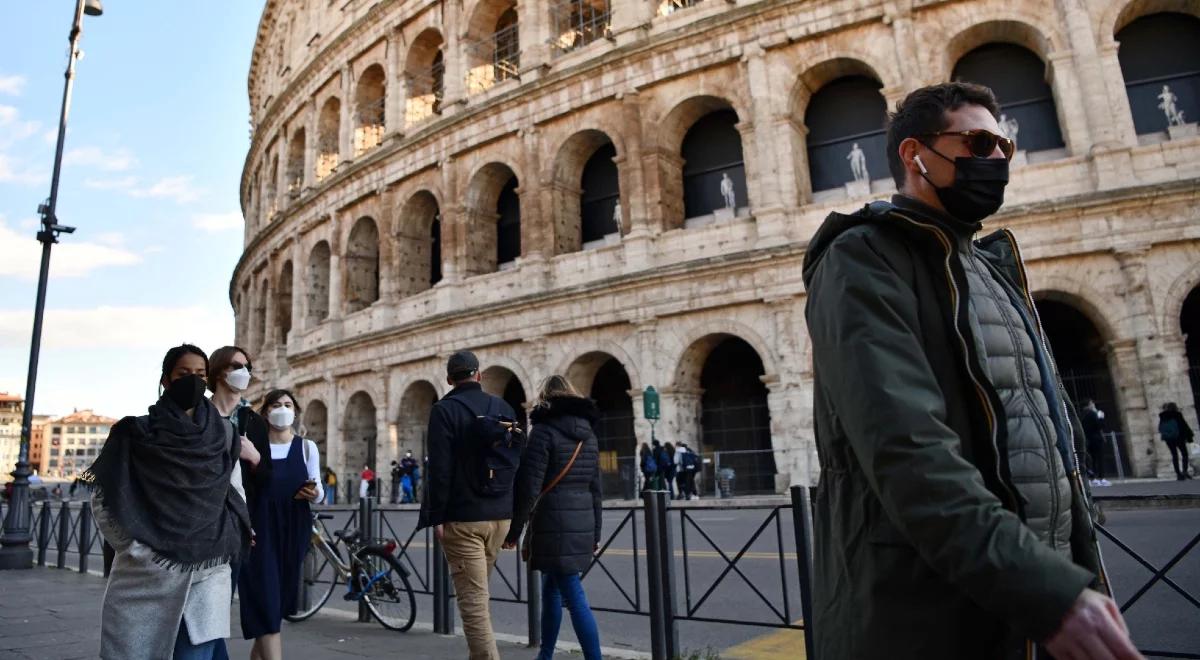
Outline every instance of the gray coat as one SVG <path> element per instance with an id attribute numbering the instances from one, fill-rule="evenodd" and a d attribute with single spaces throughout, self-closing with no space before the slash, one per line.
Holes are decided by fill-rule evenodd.
<path id="1" fill-rule="evenodd" d="M 230 637 L 231 570 L 228 564 L 190 572 L 162 568 L 154 562 L 151 548 L 127 536 L 105 507 L 101 498 L 95 495 L 92 500 L 96 523 L 101 533 L 116 552 L 103 602 L 100 657 L 105 660 L 171 660 L 181 620 L 185 623 L 192 644 Z M 230 485 L 244 498 L 240 467 L 236 462 Z"/>

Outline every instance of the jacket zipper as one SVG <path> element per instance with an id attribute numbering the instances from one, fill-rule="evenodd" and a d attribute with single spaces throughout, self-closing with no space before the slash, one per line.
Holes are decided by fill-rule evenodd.
<path id="1" fill-rule="evenodd" d="M 1040 341 L 1057 382 L 1053 384 L 1057 389 L 1061 380 L 1054 356 L 1049 350 L 1039 315 L 1031 297 L 1025 265 L 1017 240 L 1010 229 L 1004 227 L 1002 231 L 1013 250 L 1021 280 L 1020 284 L 1025 302 L 1031 311 Z M 1068 454 L 1073 459 L 1069 476 L 1075 481 L 1085 505 L 1085 516 L 1090 537 L 1094 540 L 1096 535 L 1091 515 L 1092 501 L 1082 481 L 1077 448 L 1074 439 L 1074 431 L 1065 399 L 1060 391 L 1059 396 L 1065 422 L 1071 429 L 1072 437 Z M 1111 594 L 1111 590 L 1099 544 L 1095 544 L 1099 573 L 1098 578 L 1103 588 Z"/>
<path id="2" fill-rule="evenodd" d="M 967 372 L 972 381 L 976 393 L 983 404 L 995 459 L 997 481 L 1010 499 L 1014 512 L 1019 510 L 1019 499 L 1005 481 L 1000 471 L 1001 460 L 997 436 L 996 413 L 972 367 L 967 344 L 959 327 L 960 306 L 962 302 L 957 285 L 953 279 L 951 265 L 953 254 L 952 246 L 941 230 L 934 226 L 920 222 L 893 210 L 892 214 L 933 234 L 946 252 L 944 263 L 946 280 L 949 286 L 954 316 L 952 325 L 960 345 Z"/>

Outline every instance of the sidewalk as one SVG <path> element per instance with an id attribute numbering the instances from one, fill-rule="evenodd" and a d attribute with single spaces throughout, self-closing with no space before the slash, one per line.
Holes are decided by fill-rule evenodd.
<path id="1" fill-rule="evenodd" d="M 101 603 L 105 587 L 103 578 L 62 569 L 34 568 L 27 571 L 0 571 L 0 658 L 16 660 L 63 660 L 98 657 Z M 364 624 L 354 622 L 352 615 L 326 608 L 308 621 L 298 624 L 283 623 L 284 655 L 289 660 L 327 660 L 331 658 L 402 657 L 406 659 L 433 660 L 467 657 L 467 645 L 463 637 L 437 635 L 417 624 L 412 631 L 403 634 L 385 630 L 376 623 Z M 229 654 L 235 660 L 249 658 L 250 644 L 242 639 L 235 606 L 232 629 L 236 638 L 229 641 Z M 537 653 L 523 644 L 500 642 L 500 653 L 505 658 L 533 658 Z M 568 659 L 583 656 L 560 652 L 554 657 Z"/>

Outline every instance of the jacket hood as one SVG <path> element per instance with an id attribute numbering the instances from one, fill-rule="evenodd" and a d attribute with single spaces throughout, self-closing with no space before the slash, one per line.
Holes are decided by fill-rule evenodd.
<path id="1" fill-rule="evenodd" d="M 567 417 L 574 417 L 581 418 L 590 424 L 595 424 L 599 417 L 598 409 L 591 399 L 577 397 L 552 397 L 535 407 L 530 414 L 530 419 L 534 424 L 553 419 Z"/>

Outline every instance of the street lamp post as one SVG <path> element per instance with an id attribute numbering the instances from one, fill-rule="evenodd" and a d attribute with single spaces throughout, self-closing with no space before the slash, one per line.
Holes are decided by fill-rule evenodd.
<path id="1" fill-rule="evenodd" d="M 12 475 L 14 479 L 9 506 L 0 537 L 0 569 L 31 569 L 33 556 L 30 546 L 32 514 L 28 479 L 30 475 L 29 452 L 37 371 L 51 250 L 60 233 L 72 233 L 75 228 L 59 225 L 56 215 L 56 206 L 66 128 L 76 63 L 80 56 L 79 43 L 84 15 L 97 16 L 102 14 L 101 0 L 77 0 L 69 40 L 69 57 L 66 71 L 50 193 L 47 203 L 38 206 L 42 224 L 36 239 L 43 244 L 36 301 L 18 460 Z"/>

